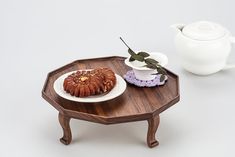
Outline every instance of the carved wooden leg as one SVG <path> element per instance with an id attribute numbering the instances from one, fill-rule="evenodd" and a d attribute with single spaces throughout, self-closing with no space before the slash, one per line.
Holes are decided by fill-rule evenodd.
<path id="1" fill-rule="evenodd" d="M 148 120 L 148 128 L 147 139 L 147 143 L 150 148 L 157 146 L 159 143 L 155 138 L 155 134 L 159 125 L 160 119 L 159 115 L 155 115 L 157 116 L 154 116 L 149 119 Z"/>
<path id="2" fill-rule="evenodd" d="M 65 115 L 61 113 L 59 113 L 59 116 L 58 116 L 61 127 L 62 125 L 63 131 L 63 136 L 60 140 L 63 144 L 67 145 L 71 143 L 72 138 L 71 131 L 69 123 L 70 121 L 70 117 L 68 117 Z"/>

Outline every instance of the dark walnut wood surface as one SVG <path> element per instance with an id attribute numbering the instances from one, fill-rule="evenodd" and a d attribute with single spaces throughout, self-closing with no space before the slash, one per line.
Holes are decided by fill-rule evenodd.
<path id="1" fill-rule="evenodd" d="M 81 69 L 91 69 L 99 67 L 108 67 L 112 69 L 117 75 L 123 76 L 130 68 L 125 65 L 124 62 L 125 58 L 121 57 L 106 57 L 108 58 L 103 58 L 80 60 L 73 62 L 58 69 L 49 73 L 42 92 L 42 96 L 61 113 L 67 114 L 74 118 L 80 119 L 107 124 L 113 123 L 133 121 L 142 120 L 148 119 L 150 116 L 158 114 L 165 110 L 175 103 L 179 100 L 178 77 L 174 74 L 168 70 L 168 80 L 165 85 L 157 87 L 149 88 L 143 88 L 137 87 L 133 85 L 128 84 L 126 89 L 124 93 L 120 96 L 111 100 L 105 102 L 93 103 L 83 103 L 75 102 L 59 97 L 55 92 L 53 88 L 53 84 L 56 79 L 60 76 L 68 72 Z"/>
<path id="2" fill-rule="evenodd" d="M 124 64 L 125 57 L 106 57 L 102 58 L 79 60 L 75 61 L 49 73 L 42 91 L 42 97 L 46 100 L 55 108 L 59 111 L 59 121 L 63 130 L 63 137 L 59 140 L 64 144 L 68 144 L 71 142 L 72 138 L 71 130 L 69 124 L 71 118 L 80 119 L 98 123 L 107 124 L 113 124 L 118 123 L 135 121 L 146 120 L 148 121 L 147 141 L 148 146 L 152 148 L 153 147 L 158 145 L 158 142 L 155 138 L 155 134 L 157 130 L 160 120 L 159 114 L 174 104 L 179 101 L 179 83 L 178 76 L 166 69 L 168 74 L 168 81 L 162 86 L 147 88 L 143 88 L 137 87 L 133 85 L 128 84 L 126 89 L 124 93 L 120 96 L 111 100 L 103 102 L 95 103 L 85 103 L 75 102 L 62 98 L 56 94 L 53 88 L 54 81 L 59 77 L 67 72 L 84 69 L 91 69 L 99 67 L 108 67 L 112 69 L 117 75 L 123 76 L 127 71 L 131 69 Z"/>

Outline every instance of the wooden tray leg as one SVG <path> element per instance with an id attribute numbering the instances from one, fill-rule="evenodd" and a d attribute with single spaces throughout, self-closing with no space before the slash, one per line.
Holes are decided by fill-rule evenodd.
<path id="1" fill-rule="evenodd" d="M 159 115 L 155 115 L 157 116 L 154 116 L 149 119 L 148 120 L 148 128 L 147 139 L 147 143 L 150 148 L 157 146 L 159 143 L 155 138 L 155 134 L 157 130 L 159 125 L 160 119 Z"/>
<path id="2" fill-rule="evenodd" d="M 71 131 L 69 123 L 71 118 L 61 113 L 60 112 L 58 116 L 60 124 L 63 129 L 63 136 L 60 140 L 63 144 L 67 145 L 71 143 L 72 137 Z"/>

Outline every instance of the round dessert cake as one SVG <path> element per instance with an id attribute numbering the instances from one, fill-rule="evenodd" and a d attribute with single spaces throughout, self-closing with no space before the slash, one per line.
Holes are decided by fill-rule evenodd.
<path id="1" fill-rule="evenodd" d="M 111 69 L 107 68 L 96 68 L 98 69 L 88 70 L 80 70 L 73 73 L 67 77 L 65 79 L 63 85 L 64 90 L 68 93 L 73 96 L 80 97 L 86 97 L 94 95 L 97 95 L 108 92 L 112 90 L 116 83 L 116 78 L 115 74 Z"/>

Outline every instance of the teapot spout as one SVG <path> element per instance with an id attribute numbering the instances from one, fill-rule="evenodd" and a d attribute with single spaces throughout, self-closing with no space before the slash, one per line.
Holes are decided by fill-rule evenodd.
<path id="1" fill-rule="evenodd" d="M 179 33 L 181 33 L 185 25 L 186 24 L 174 24 L 169 27 L 174 28 L 172 29 L 176 30 L 177 33 L 181 32 Z"/>

